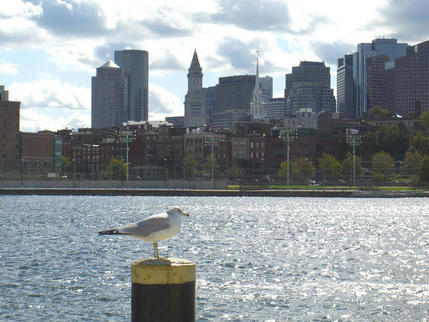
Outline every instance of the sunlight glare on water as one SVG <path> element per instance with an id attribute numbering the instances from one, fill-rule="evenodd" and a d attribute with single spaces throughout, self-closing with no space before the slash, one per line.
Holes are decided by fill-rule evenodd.
<path id="1" fill-rule="evenodd" d="M 429 199 L 419 198 L 388 199 L 207 197 L 128 197 L 48 196 L 1 196 L 0 201 L 2 218 L 0 246 L 0 320 L 78 320 L 82 319 L 123 321 L 130 318 L 130 264 L 135 260 L 152 256 L 152 245 L 126 237 L 96 235 L 98 231 L 129 223 L 177 204 L 192 216 L 184 219 L 181 232 L 173 238 L 159 243 L 160 255 L 188 259 L 197 263 L 197 282 L 196 307 L 198 320 L 262 320 L 271 321 L 294 320 L 425 320 L 429 314 Z"/>

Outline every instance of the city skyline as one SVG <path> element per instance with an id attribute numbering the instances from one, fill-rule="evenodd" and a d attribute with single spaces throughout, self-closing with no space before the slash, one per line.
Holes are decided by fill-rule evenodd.
<path id="1" fill-rule="evenodd" d="M 424 15 L 418 14 L 429 10 L 429 3 L 415 0 L 405 3 L 396 0 L 362 1 L 345 5 L 340 1 L 325 3 L 309 0 L 294 3 L 286 1 L 230 1 L 226 0 L 178 3 L 171 1 L 159 1 L 150 4 L 133 1 L 112 2 L 104 1 L 33 1 L 15 0 L 0 8 L 1 40 L 0 61 L 0 82 L 9 92 L 11 100 L 21 101 L 21 131 L 52 130 L 90 126 L 91 104 L 91 76 L 95 76 L 95 70 L 109 59 L 113 59 L 114 51 L 129 48 L 149 51 L 149 120 L 163 120 L 165 116 L 183 115 L 187 82 L 186 75 L 193 52 L 197 49 L 201 65 L 204 71 L 203 87 L 215 86 L 220 77 L 244 74 L 254 74 L 257 48 L 260 53 L 259 66 L 261 76 L 273 76 L 273 97 L 282 97 L 286 74 L 301 61 L 323 61 L 331 70 L 331 86 L 336 89 L 336 69 L 337 59 L 355 51 L 357 44 L 371 41 L 378 36 L 392 37 L 412 45 L 429 39 L 428 22 Z"/>

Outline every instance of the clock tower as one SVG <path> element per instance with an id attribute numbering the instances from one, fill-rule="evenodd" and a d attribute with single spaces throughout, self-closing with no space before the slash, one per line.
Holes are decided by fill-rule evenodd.
<path id="1" fill-rule="evenodd" d="M 185 127 L 197 127 L 205 125 L 206 121 L 206 105 L 205 90 L 202 86 L 202 77 L 203 79 L 202 69 L 199 62 L 198 57 L 196 50 L 195 49 L 193 56 L 191 64 L 187 74 L 188 80 L 188 91 L 185 97 L 185 108 L 184 119 Z"/>

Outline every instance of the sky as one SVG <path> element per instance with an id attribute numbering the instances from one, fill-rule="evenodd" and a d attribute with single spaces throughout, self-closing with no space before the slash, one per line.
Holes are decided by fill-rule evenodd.
<path id="1" fill-rule="evenodd" d="M 0 85 L 6 85 L 10 100 L 21 101 L 20 130 L 27 132 L 43 130 L 74 129 L 91 126 L 91 77 L 95 75 L 96 68 L 113 58 L 115 50 L 140 49 L 149 51 L 149 120 L 164 120 L 165 116 L 178 116 L 184 113 L 184 99 L 187 89 L 187 72 L 196 48 L 204 75 L 203 87 L 216 86 L 219 77 L 255 73 L 256 51 L 259 50 L 259 68 L 261 76 L 273 76 L 273 97 L 283 97 L 285 75 L 302 61 L 323 61 L 331 70 L 331 85 L 335 91 L 337 59 L 355 51 L 358 43 L 369 42 L 378 37 L 394 38 L 412 45 L 429 40 L 429 0 L 325 0 L 150 0 L 5 0 L 0 7 Z"/>

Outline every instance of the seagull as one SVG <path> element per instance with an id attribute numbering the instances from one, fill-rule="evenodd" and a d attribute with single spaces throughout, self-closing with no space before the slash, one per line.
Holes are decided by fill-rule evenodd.
<path id="1" fill-rule="evenodd" d="M 167 239 L 175 235 L 180 231 L 181 223 L 181 216 L 190 216 L 178 207 L 172 207 L 165 212 L 150 216 L 140 221 L 122 227 L 101 231 L 98 233 L 101 235 L 128 235 L 142 240 L 148 242 L 152 242 L 154 246 L 154 256 L 159 260 L 158 241 Z"/>

